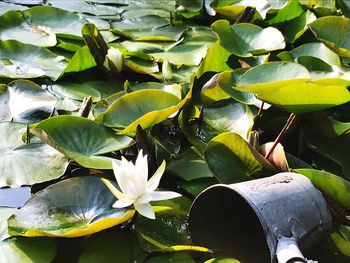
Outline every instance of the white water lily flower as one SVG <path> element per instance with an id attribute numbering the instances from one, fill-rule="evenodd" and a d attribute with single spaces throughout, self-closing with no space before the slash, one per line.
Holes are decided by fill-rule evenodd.
<path id="1" fill-rule="evenodd" d="M 116 197 L 118 200 L 113 205 L 114 208 L 122 208 L 134 205 L 135 210 L 144 216 L 151 219 L 155 219 L 155 215 L 150 202 L 170 199 L 182 196 L 176 192 L 168 191 L 155 191 L 159 184 L 162 175 L 165 169 L 165 161 L 163 161 L 161 165 L 150 179 L 148 181 L 148 170 L 147 155 L 143 156 L 142 149 L 138 155 L 135 165 L 131 162 L 122 157 L 121 161 L 117 160 L 113 160 L 113 169 L 116 179 L 121 191 L 120 191 L 106 179 L 101 179 Z"/>
<path id="2" fill-rule="evenodd" d="M 117 71 L 117 72 L 121 72 L 123 68 L 124 60 L 123 54 L 122 53 L 119 49 L 115 48 L 109 48 L 106 56 L 107 60 L 104 63 L 105 67 L 108 69 L 113 71 L 113 69 Z"/>

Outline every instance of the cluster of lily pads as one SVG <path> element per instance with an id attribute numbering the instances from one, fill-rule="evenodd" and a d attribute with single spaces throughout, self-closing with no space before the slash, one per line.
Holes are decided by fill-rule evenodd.
<path id="1" fill-rule="evenodd" d="M 236 259 L 215 257 L 215 251 L 199 246 L 191 240 L 186 219 L 192 201 L 206 187 L 219 183 L 234 183 L 271 175 L 283 171 L 294 171 L 307 176 L 324 195 L 335 219 L 333 233 L 309 255 L 321 262 L 346 262 L 350 256 L 350 132 L 350 58 L 350 4 L 344 0 L 135 0 L 32 0 L 28 1 L 6 0 L 0 4 L 0 188 L 31 186 L 32 196 L 20 209 L 0 206 L 0 262 L 46 262 L 144 262 L 148 263 L 165 262 L 240 262 Z M 117 168 L 120 161 L 143 178 L 130 187 L 120 176 L 128 173 L 127 168 Z M 180 193 L 183 197 L 162 201 L 161 194 L 151 195 L 159 183 L 160 190 Z M 147 182 L 147 170 L 156 175 Z M 141 158 L 143 153 L 148 156 L 148 164 Z M 114 162 L 116 177 L 111 169 Z"/>

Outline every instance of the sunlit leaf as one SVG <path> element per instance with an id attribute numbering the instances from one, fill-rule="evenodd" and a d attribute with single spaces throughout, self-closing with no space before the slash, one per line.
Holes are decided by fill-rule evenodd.
<path id="1" fill-rule="evenodd" d="M 193 250 L 195 251 L 208 252 L 209 250 L 203 247 L 193 246 L 189 234 L 188 226 L 186 222 L 186 214 L 181 211 L 167 207 L 157 206 L 159 207 L 155 207 L 156 219 L 152 220 L 144 217 L 138 217 L 135 223 L 135 231 L 141 248 L 146 251 L 150 252 L 155 251 L 162 251 L 167 252 Z"/>
<path id="2" fill-rule="evenodd" d="M 227 132 L 217 136 L 211 140 L 205 149 L 204 154 L 205 159 L 207 162 L 209 167 L 217 179 L 222 183 L 234 183 L 248 180 L 252 175 L 260 173 L 264 170 L 264 166 L 269 166 L 273 171 L 272 165 L 267 162 L 262 156 L 249 146 L 247 142 L 242 137 L 235 133 Z"/>
<path id="3" fill-rule="evenodd" d="M 14 215 L 8 219 L 8 228 L 11 235 L 32 237 L 41 236 L 72 237 L 86 236 L 120 224 L 130 219 L 134 214 L 134 210 L 122 209 L 115 209 L 111 207 L 115 201 L 115 197 L 98 177 L 77 177 L 62 181 L 52 185 L 37 193 Z"/>
<path id="4" fill-rule="evenodd" d="M 25 144 L 22 140 L 22 136 L 26 131 L 26 124 L 3 122 L 0 125 L 0 169 L 2 172 L 0 176 L 0 187 L 7 186 L 11 186 L 30 185 L 55 179 L 61 176 L 66 170 L 68 163 L 67 158 L 47 144 L 34 142 L 33 143 Z"/>
<path id="5" fill-rule="evenodd" d="M 247 57 L 253 54 L 259 54 L 274 50 L 282 49 L 285 47 L 284 38 L 281 32 L 275 28 L 271 27 L 266 28 L 262 28 L 253 24 L 245 23 L 236 24 L 231 26 L 228 21 L 224 20 L 218 20 L 212 24 L 212 30 L 218 34 L 221 45 L 225 48 L 230 52 L 238 56 Z"/>
<path id="6" fill-rule="evenodd" d="M 191 96 L 191 92 L 181 101 L 174 95 L 164 91 L 158 90 L 141 90 L 127 94 L 117 100 L 103 113 L 98 116 L 97 120 L 102 122 L 105 126 L 121 128 L 122 129 L 121 133 L 126 134 L 130 134 L 135 133 L 137 126 L 141 125 L 144 130 L 164 120 L 180 109 Z"/>
<path id="7" fill-rule="evenodd" d="M 350 42 L 348 41 L 350 34 L 350 19 L 338 16 L 325 16 L 327 17 L 322 17 L 311 23 L 309 26 L 312 31 L 316 37 L 330 48 L 341 56 L 346 57 L 350 57 Z"/>
<path id="8" fill-rule="evenodd" d="M 64 154 L 69 158 L 86 167 L 101 169 L 112 169 L 112 158 L 101 155 L 107 153 L 125 148 L 126 148 L 132 144 L 133 140 L 126 136 L 118 135 L 110 129 L 98 123 L 85 118 L 72 116 L 58 116 L 47 119 L 41 122 L 33 128 L 31 128 L 31 132 L 45 142 Z"/>
<path id="9" fill-rule="evenodd" d="M 58 78 L 67 66 L 67 63 L 64 57 L 59 56 L 44 48 L 18 42 L 14 40 L 7 40 L 3 41 L 0 41 L 0 57 L 2 58 L 0 62 L 0 76 L 8 78 L 33 78 L 47 76 L 54 80 Z"/>
<path id="10" fill-rule="evenodd" d="M 54 109 L 56 103 L 56 99 L 51 95 L 36 84 L 30 81 L 24 80 L 18 80 L 12 82 L 6 86 L 5 85 L 0 87 L 0 121 L 11 121 L 23 123 L 31 123 L 40 121 L 50 116 Z"/>
<path id="11" fill-rule="evenodd" d="M 92 263 L 102 261 L 105 263 L 114 263 L 117 259 L 121 262 L 130 262 L 139 263 L 143 262 L 147 254 L 141 250 L 138 246 L 137 241 L 135 237 L 132 233 L 124 231 L 112 232 L 104 232 L 99 235 L 95 236 L 92 240 L 90 239 L 83 251 L 79 260 L 79 263 Z"/>

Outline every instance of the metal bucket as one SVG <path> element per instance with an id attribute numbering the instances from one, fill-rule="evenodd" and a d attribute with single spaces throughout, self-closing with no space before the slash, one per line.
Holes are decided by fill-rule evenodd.
<path id="1" fill-rule="evenodd" d="M 310 180 L 303 176 L 295 173 L 281 173 L 271 177 L 239 183 L 228 185 L 223 184 L 211 186 L 200 194 L 193 203 L 189 214 L 189 226 L 192 239 L 196 244 L 210 248 L 219 256 L 234 257 L 245 263 L 288 262 L 307 262 L 299 250 L 305 251 L 325 236 L 332 226 L 332 218 L 322 194 L 314 187 Z"/>

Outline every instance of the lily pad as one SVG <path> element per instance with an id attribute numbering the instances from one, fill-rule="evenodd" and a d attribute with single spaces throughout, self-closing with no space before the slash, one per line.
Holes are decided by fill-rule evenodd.
<path id="1" fill-rule="evenodd" d="M 177 159 L 172 159 L 167 166 L 166 170 L 170 173 L 175 175 L 178 177 L 183 179 L 187 181 L 191 181 L 200 178 L 209 178 L 213 177 L 213 175 L 204 159 L 200 156 L 192 149 L 188 149 L 187 151 L 180 155 L 175 158 Z"/>
<path id="2" fill-rule="evenodd" d="M 129 231 L 122 231 L 114 232 L 104 232 L 90 240 L 89 241 L 84 249 L 78 263 L 93 263 L 98 262 L 111 263 L 115 263 L 116 259 L 121 262 L 130 262 L 139 263 L 143 262 L 147 256 L 147 254 L 141 250 L 138 246 L 136 238 L 134 234 Z"/>
<path id="3" fill-rule="evenodd" d="M 57 42 L 56 39 L 56 35 L 60 37 L 76 38 L 81 39 L 81 29 L 86 21 L 87 20 L 76 14 L 65 11 L 57 8 L 46 6 L 36 6 L 24 11 L 10 11 L 0 17 L 0 40 L 16 40 L 28 44 L 39 46 L 55 46 Z"/>
<path id="4" fill-rule="evenodd" d="M 23 123 L 31 123 L 38 122 L 50 116 L 54 109 L 57 100 L 52 95 L 45 91 L 39 86 L 33 82 L 25 80 L 18 80 L 12 82 L 6 86 L 5 85 L 0 87 L 0 121 L 11 121 Z"/>
<path id="5" fill-rule="evenodd" d="M 322 171 L 313 169 L 295 169 L 294 171 L 298 173 L 302 174 L 310 179 L 313 183 L 326 197 L 331 199 L 329 201 L 335 202 L 339 205 L 346 209 L 350 212 L 350 182 L 334 174 L 330 173 L 326 171 Z"/>
<path id="6" fill-rule="evenodd" d="M 70 116 L 65 116 L 63 115 L 50 118 L 41 122 L 33 128 L 30 129 L 31 133 L 37 136 L 42 140 L 64 154 L 69 158 L 75 161 L 85 167 L 101 169 L 112 169 L 112 158 L 101 156 L 103 154 L 129 147 L 133 142 L 132 138 L 122 135 L 118 135 L 110 129 L 98 123 L 82 117 Z"/>
<path id="7" fill-rule="evenodd" d="M 22 140 L 22 136 L 26 131 L 26 125 L 24 124 L 9 122 L 2 122 L 0 125 L 0 169 L 2 172 L 0 178 L 0 187 L 9 186 L 11 187 L 23 185 L 30 185 L 55 179 L 61 176 L 65 171 L 68 165 L 68 161 L 66 157 L 48 145 L 43 143 L 34 143 L 25 144 Z"/>
<path id="8" fill-rule="evenodd" d="M 111 207 L 115 201 L 115 197 L 100 179 L 96 177 L 87 176 L 68 179 L 52 185 L 38 192 L 14 215 L 8 219 L 8 230 L 10 235 L 17 236 L 35 237 L 40 236 L 63 237 L 76 237 L 89 235 L 120 224 L 132 218 L 134 214 L 134 210 L 124 209 L 115 209 Z"/>
<path id="9" fill-rule="evenodd" d="M 292 62 L 271 62 L 271 63 L 260 65 L 256 67 L 251 68 L 238 79 L 236 85 L 237 85 L 236 89 L 242 91 L 256 93 L 261 93 L 281 87 L 295 84 L 295 85 L 309 81 L 310 75 L 307 69 L 303 66 L 299 64 Z"/>
<path id="10" fill-rule="evenodd" d="M 247 23 L 243 23 L 232 25 L 231 26 L 227 20 L 218 20 L 212 24 L 212 30 L 218 34 L 221 45 L 225 48 L 230 52 L 238 56 L 247 57 L 253 54 L 260 54 L 275 50 L 282 49 L 285 47 L 284 37 L 283 37 L 282 33 L 275 28 L 271 27 L 265 28 L 264 29 L 256 25 Z"/>
<path id="11" fill-rule="evenodd" d="M 151 252 L 162 251 L 162 252 L 185 251 L 191 251 L 210 252 L 207 248 L 192 245 L 186 220 L 186 216 L 187 214 L 182 211 L 168 207 L 159 206 L 155 208 L 156 218 L 154 221 L 144 217 L 138 217 L 135 223 L 135 231 L 141 248 L 146 251 Z"/>
<path id="12" fill-rule="evenodd" d="M 250 110 L 248 106 L 231 100 L 231 101 L 222 105 L 218 105 L 209 107 L 205 107 L 203 110 L 203 120 L 207 123 L 209 127 L 213 128 L 217 133 L 230 132 L 234 132 L 242 137 L 242 138 L 247 139 L 249 130 L 250 131 L 254 123 L 253 118 L 253 114 Z"/>
<path id="13" fill-rule="evenodd" d="M 140 90 L 125 95 L 117 100 L 108 108 L 106 112 L 99 114 L 96 119 L 105 125 L 110 127 L 114 127 L 122 129 L 120 133 L 125 134 L 134 134 L 138 125 L 141 125 L 144 130 L 154 125 L 163 121 L 181 108 L 191 96 L 191 90 L 184 99 L 180 101 L 179 98 L 172 94 L 161 90 Z"/>
<path id="14" fill-rule="evenodd" d="M 52 52 L 44 48 L 18 42 L 14 40 L 6 40 L 4 41 L 0 41 L 0 57 L 2 58 L 0 62 L 0 76 L 7 78 L 34 78 L 46 76 L 54 80 L 58 79 L 61 74 L 67 66 L 64 56 L 58 56 Z"/>
<path id="15" fill-rule="evenodd" d="M 273 170 L 275 169 L 238 134 L 230 132 L 226 132 L 215 137 L 210 141 L 205 149 L 204 154 L 205 160 L 218 181 L 222 183 L 234 183 L 248 180 L 252 175 L 260 173 L 264 170 L 264 166 L 269 167 Z"/>
<path id="16" fill-rule="evenodd" d="M 315 21 L 310 24 L 309 23 L 309 27 L 315 36 L 326 45 L 331 49 L 343 57 L 350 57 L 350 43 L 348 40 L 350 36 L 350 19 L 338 16 L 327 16 L 319 18 Z"/>

